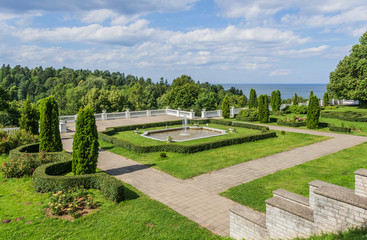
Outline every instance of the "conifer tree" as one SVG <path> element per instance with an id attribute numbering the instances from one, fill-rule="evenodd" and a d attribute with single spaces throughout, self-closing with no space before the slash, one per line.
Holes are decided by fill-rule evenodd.
<path id="1" fill-rule="evenodd" d="M 53 96 L 50 96 L 44 99 L 43 98 L 40 108 L 40 142 L 39 151 L 52 152 L 57 152 L 62 151 L 62 145 L 59 128 L 59 117 L 58 106 L 56 101 Z"/>
<path id="2" fill-rule="evenodd" d="M 299 102 L 297 93 L 296 92 L 292 100 L 293 104 L 291 105 L 298 105 Z"/>
<path id="3" fill-rule="evenodd" d="M 251 89 L 250 91 L 249 102 L 249 108 L 256 108 L 258 107 L 258 103 L 257 96 L 255 89 Z"/>
<path id="4" fill-rule="evenodd" d="M 39 114 L 35 106 L 30 102 L 29 98 L 27 98 L 24 103 L 24 105 L 21 111 L 20 125 L 20 129 L 23 129 L 33 134 L 34 135 L 38 135 L 39 125 L 38 121 L 39 119 Z"/>
<path id="5" fill-rule="evenodd" d="M 73 142 L 72 168 L 72 172 L 76 175 L 88 174 L 96 172 L 97 163 L 98 159 L 98 149 L 99 145 L 98 140 L 98 136 L 94 113 L 91 107 L 86 107 L 85 109 L 81 109 L 78 113 L 76 131 Z"/>
<path id="6" fill-rule="evenodd" d="M 327 92 L 325 92 L 323 96 L 323 106 L 325 107 L 329 105 L 328 100 L 329 102 L 329 96 Z"/>
<path id="7" fill-rule="evenodd" d="M 272 91 L 270 99 L 270 105 L 272 109 L 272 112 L 276 112 L 277 111 L 276 106 L 277 108 L 276 104 L 277 92 L 275 89 L 274 91 Z"/>
<path id="8" fill-rule="evenodd" d="M 315 96 L 312 94 L 310 97 L 308 106 L 307 111 L 307 120 L 306 122 L 307 128 L 314 129 L 318 127 L 319 123 L 320 114 L 320 110 L 319 99 Z"/>
<path id="9" fill-rule="evenodd" d="M 265 123 L 269 122 L 269 104 L 267 95 L 266 94 L 264 95 L 260 95 L 259 100 L 259 122 L 261 123 Z"/>
<path id="10" fill-rule="evenodd" d="M 275 105 L 276 111 L 280 111 L 281 101 L 282 103 L 281 94 L 281 93 L 278 89 L 276 93 Z"/>
<path id="11" fill-rule="evenodd" d="M 229 118 L 230 116 L 230 111 L 229 98 L 227 94 L 224 98 L 222 105 L 222 114 L 223 118 Z"/>

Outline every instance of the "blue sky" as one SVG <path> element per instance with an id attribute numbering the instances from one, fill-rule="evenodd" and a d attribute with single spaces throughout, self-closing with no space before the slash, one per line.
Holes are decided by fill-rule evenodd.
<path id="1" fill-rule="evenodd" d="M 367 3 L 362 0 L 301 0 L 178 0 L 65 0 L 61 1 L 47 0 L 1 0 L 0 5 L 0 63 L 33 67 L 39 66 L 60 68 L 64 66 L 76 69 L 97 69 L 123 72 L 137 76 L 150 77 L 156 82 L 162 77 L 170 81 L 183 74 L 190 75 L 194 79 L 202 82 L 221 83 L 327 83 L 330 72 L 334 70 L 337 64 L 349 51 L 367 29 Z"/>

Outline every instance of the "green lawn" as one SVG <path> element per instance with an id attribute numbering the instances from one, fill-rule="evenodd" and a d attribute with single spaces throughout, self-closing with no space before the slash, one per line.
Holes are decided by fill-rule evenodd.
<path id="1" fill-rule="evenodd" d="M 192 145 L 200 143 L 205 143 L 224 139 L 228 139 L 236 137 L 253 135 L 262 133 L 258 130 L 238 127 L 236 128 L 236 132 L 232 133 L 228 132 L 227 134 L 219 136 L 207 138 L 198 139 L 189 141 L 179 142 L 174 142 L 171 144 L 180 145 Z M 134 133 L 134 132 L 130 130 L 128 131 L 124 131 L 116 133 L 114 137 L 122 139 L 127 140 L 132 143 L 137 145 L 144 146 L 160 145 L 166 142 L 151 139 L 144 137 Z M 209 124 L 209 127 L 224 130 L 228 130 L 234 127 L 229 126 L 214 124 Z M 156 128 L 138 129 L 141 135 L 144 131 L 148 131 L 161 129 L 165 129 L 165 127 L 154 127 Z M 182 127 L 180 124 L 175 126 L 170 126 L 170 128 L 178 127 Z M 192 126 L 194 125 L 189 125 Z"/>
<path id="2" fill-rule="evenodd" d="M 367 142 L 348 149 L 340 151 L 336 153 L 287 169 L 279 171 L 275 173 L 235 187 L 220 194 L 237 202 L 250 207 L 258 211 L 265 212 L 265 200 L 272 197 L 272 191 L 281 188 L 308 197 L 309 191 L 308 183 L 316 179 L 346 187 L 354 189 L 354 171 L 360 168 L 367 168 Z"/>
<path id="3" fill-rule="evenodd" d="M 202 227 L 172 210 L 164 205 L 148 197 L 127 184 L 127 200 L 118 204 L 108 200 L 97 190 L 91 190 L 94 197 L 102 205 L 100 209 L 88 215 L 71 222 L 45 216 L 42 209 L 46 207 L 50 199 L 50 194 L 35 193 L 31 179 L 28 177 L 17 179 L 4 179 L 0 173 L 0 240 L 1 239 L 103 239 L 188 239 L 192 240 L 197 239 L 224 239 L 213 234 L 208 230 Z M 4 219 L 11 219 L 12 223 L 1 224 Z M 5 155 L 0 157 L 1 164 L 8 158 Z M 19 221 L 15 220 L 21 217 L 25 218 Z"/>
<path id="4" fill-rule="evenodd" d="M 240 163 L 274 154 L 328 139 L 326 137 L 294 133 L 287 133 L 283 135 L 278 132 L 276 137 L 255 142 L 251 142 L 219 148 L 191 154 L 174 153 L 170 152 L 167 153 L 168 158 L 161 158 L 159 152 L 139 154 L 113 145 L 105 142 L 100 142 L 100 147 L 120 155 L 144 164 L 150 165 L 171 175 L 181 179 L 191 178 L 198 175 L 231 166 Z"/>

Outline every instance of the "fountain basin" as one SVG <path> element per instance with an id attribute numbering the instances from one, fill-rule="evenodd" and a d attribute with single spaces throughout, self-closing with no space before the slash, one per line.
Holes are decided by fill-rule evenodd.
<path id="1" fill-rule="evenodd" d="M 160 141 L 166 141 L 167 137 L 170 136 L 173 138 L 173 141 L 179 142 L 192 140 L 211 137 L 218 136 L 226 134 L 225 130 L 218 129 L 207 127 L 178 127 L 176 128 L 164 129 L 148 131 L 144 132 L 141 136 L 152 139 Z"/>

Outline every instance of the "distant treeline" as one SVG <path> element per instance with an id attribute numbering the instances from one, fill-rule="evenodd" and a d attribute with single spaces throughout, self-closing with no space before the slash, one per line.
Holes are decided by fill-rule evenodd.
<path id="1" fill-rule="evenodd" d="M 225 91 L 222 85 L 214 85 L 207 82 L 203 83 L 194 80 L 189 76 L 183 75 L 173 80 L 171 84 L 162 78 L 158 82 L 154 82 L 149 78 L 138 77 L 118 72 L 103 71 L 97 70 L 92 71 L 88 70 L 76 70 L 64 67 L 60 69 L 56 69 L 52 67 L 45 68 L 39 67 L 31 69 L 27 67 L 22 67 L 18 65 L 12 68 L 8 65 L 2 65 L 0 72 L 0 85 L 8 96 L 7 100 L 12 111 L 22 106 L 21 102 L 28 97 L 31 102 L 38 104 L 40 100 L 50 95 L 54 95 L 58 103 L 61 115 L 76 114 L 79 109 L 88 105 L 92 107 L 95 112 L 100 112 L 103 110 L 110 112 L 125 111 L 127 108 L 131 110 L 157 109 L 167 107 L 176 108 L 180 107 L 183 110 L 193 109 L 198 113 L 204 108 L 207 110 L 219 109 L 223 100 L 225 95 L 230 95 L 230 106 L 241 107 L 247 105 L 247 98 L 242 91 L 233 87 Z"/>

